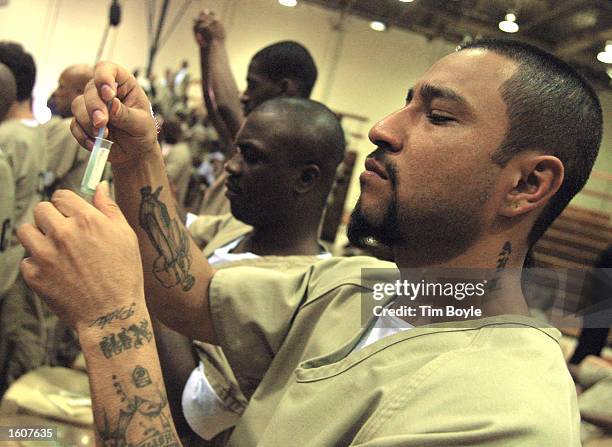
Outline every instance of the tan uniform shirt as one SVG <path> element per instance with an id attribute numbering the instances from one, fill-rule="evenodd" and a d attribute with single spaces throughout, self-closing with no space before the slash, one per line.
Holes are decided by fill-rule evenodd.
<path id="1" fill-rule="evenodd" d="M 200 215 L 189 227 L 189 231 L 197 245 L 203 249 L 203 253 L 206 258 L 210 257 L 216 249 L 224 246 L 238 238 L 245 235 L 251 231 L 252 227 L 234 218 L 232 213 L 210 216 Z"/>
<path id="2" fill-rule="evenodd" d="M 12 268 L 8 268 L 10 264 L 7 252 L 13 229 L 15 205 L 15 184 L 11 168 L 4 153 L 0 147 L 0 297 L 5 293 L 8 288 L 14 281 Z"/>
<path id="3" fill-rule="evenodd" d="M 46 167 L 46 133 L 42 126 L 20 120 L 12 119 L 0 123 L 0 147 L 4 152 L 11 167 L 15 184 L 15 220 L 14 229 L 27 222 L 33 223 L 33 210 L 36 204 L 41 200 L 43 189 L 43 183 Z M 19 264 L 24 254 L 24 250 L 13 231 L 10 243 L 5 253 L 8 259 L 8 267 L 5 273 L 7 278 L 15 278 L 19 268 Z"/>
<path id="4" fill-rule="evenodd" d="M 228 176 L 227 172 L 224 170 L 210 187 L 207 189 L 198 213 L 201 215 L 219 215 L 229 213 L 231 212 L 230 200 L 225 196 L 226 189 L 225 182 Z"/>
<path id="5" fill-rule="evenodd" d="M 164 156 L 164 160 L 168 177 L 173 184 L 177 191 L 177 199 L 180 204 L 184 204 L 192 169 L 191 166 L 191 154 L 187 143 L 182 142 L 174 145 L 167 145 L 168 151 Z"/>
<path id="6" fill-rule="evenodd" d="M 48 159 L 47 170 L 52 173 L 54 179 L 53 190 L 60 189 L 67 189 L 73 191 L 90 202 L 91 197 L 80 190 L 80 186 L 88 163 L 90 152 L 80 146 L 73 136 L 70 130 L 70 125 L 72 118 L 63 119 L 59 117 L 52 117 L 50 121 L 43 126 L 47 132 L 47 151 Z"/>
<path id="7" fill-rule="evenodd" d="M 580 442 L 576 394 L 558 343 L 561 334 L 552 327 L 543 328 L 532 318 L 511 315 L 423 326 L 386 337 L 358 351 L 353 350 L 367 329 L 361 322 L 361 292 L 372 292 L 361 286 L 370 274 L 364 267 L 394 267 L 371 258 L 355 257 L 322 261 L 300 272 L 248 267 L 235 267 L 217 271 L 210 286 L 210 301 L 214 329 L 243 392 L 250 402 L 228 442 L 229 446 L 404 446 L 579 446 Z"/>

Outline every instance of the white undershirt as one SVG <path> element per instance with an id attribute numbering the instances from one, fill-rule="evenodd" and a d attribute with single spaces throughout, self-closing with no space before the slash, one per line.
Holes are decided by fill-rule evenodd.
<path id="1" fill-rule="evenodd" d="M 215 392 L 206 377 L 205 365 L 200 361 L 198 366 L 193 370 L 184 388 L 182 396 L 182 407 L 185 418 L 192 430 L 205 440 L 210 440 L 223 431 L 234 426 L 240 418 L 239 414 L 228 408 Z M 244 235 L 227 244 L 215 250 L 207 261 L 214 266 L 229 262 L 260 257 L 252 252 L 242 253 L 230 253 L 241 241 Z M 188 229 L 197 216 L 188 213 L 186 225 Z M 323 252 L 316 257 L 322 259 L 331 258 L 331 253 Z"/>

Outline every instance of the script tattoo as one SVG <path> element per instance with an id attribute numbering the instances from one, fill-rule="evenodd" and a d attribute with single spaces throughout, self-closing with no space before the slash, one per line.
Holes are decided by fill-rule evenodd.
<path id="1" fill-rule="evenodd" d="M 178 447 L 179 443 L 172 429 L 171 419 L 166 396 L 157 387 L 153 395 L 128 395 L 117 377 L 112 375 L 113 385 L 120 399 L 121 403 L 116 424 L 111 423 L 109 416 L 105 408 L 103 419 L 103 427 L 99 428 L 99 433 L 105 447 Z M 144 368 L 138 366 L 136 370 L 140 368 L 146 372 Z"/>
<path id="2" fill-rule="evenodd" d="M 507 262 L 509 261 L 512 250 L 511 244 L 508 240 L 503 246 L 501 251 L 498 254 L 498 258 L 496 264 L 496 275 L 504 271 L 506 267 Z M 502 288 L 499 284 L 500 276 L 496 276 L 487 284 L 487 288 L 489 292 L 499 290 Z"/>
<path id="3" fill-rule="evenodd" d="M 149 329 L 147 320 L 142 320 L 137 324 L 133 324 L 126 328 L 122 328 L 120 332 L 105 336 L 99 344 L 101 350 L 105 357 L 108 358 L 134 348 L 138 349 L 143 346 L 145 342 L 150 342 L 154 336 Z"/>
<path id="4" fill-rule="evenodd" d="M 115 310 L 105 315 L 99 317 L 92 321 L 89 325 L 89 327 L 96 325 L 101 329 L 102 329 L 108 324 L 114 321 L 119 320 L 125 320 L 132 316 L 134 312 L 135 303 L 133 303 L 128 307 L 122 307 L 121 309 Z"/>
<path id="5" fill-rule="evenodd" d="M 155 248 L 159 256 L 153 263 L 153 273 L 164 287 L 170 288 L 180 284 L 184 291 L 189 291 L 195 283 L 195 277 L 188 273 L 192 262 L 190 251 L 189 238 L 186 231 L 176 219 L 171 219 L 166 205 L 158 199 L 163 187 L 159 187 L 153 192 L 151 186 L 141 188 L 141 201 L 139 213 L 139 225 L 147 234 L 152 244 Z"/>

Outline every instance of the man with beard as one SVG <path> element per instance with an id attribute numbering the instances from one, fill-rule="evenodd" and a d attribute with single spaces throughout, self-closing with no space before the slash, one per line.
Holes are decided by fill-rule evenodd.
<path id="1" fill-rule="evenodd" d="M 145 328 L 149 321 L 148 308 L 170 326 L 194 338 L 221 344 L 244 392 L 253 397 L 228 442 L 229 446 L 344 445 L 382 446 L 531 445 L 579 445 L 579 418 L 574 387 L 558 345 L 560 333 L 529 318 L 519 278 L 511 269 L 520 269 L 530 247 L 586 182 L 602 137 L 602 112 L 596 94 L 567 64 L 536 48 L 514 41 L 478 40 L 436 62 L 409 91 L 405 106 L 377 123 L 369 134 L 378 151 L 367 159 L 356 218 L 363 223 L 350 231 L 354 240 L 377 235 L 393 245 L 397 268 L 493 268 L 497 281 L 481 302 L 482 317 L 456 320 L 446 315 L 406 315 L 400 318 L 411 326 L 377 333 L 371 330 L 376 318 L 370 313 L 362 325 L 361 303 L 388 278 L 363 267 L 389 265 L 364 258 L 334 259 L 319 262 L 299 274 L 245 267 L 217 271 L 195 256 L 189 270 L 195 281 L 189 291 L 177 286 L 167 288 L 156 279 L 153 269 L 156 252 L 137 222 L 141 188 L 161 189 L 159 201 L 172 203 L 145 95 L 126 70 L 112 64 L 98 65 L 93 83 L 75 103 L 74 136 L 88 148 L 97 128 L 108 123 L 115 145 L 111 155 L 116 174 L 118 207 L 99 187 L 92 207 L 66 191 L 38 207 L 37 226 L 21 227 L 20 238 L 33 255 L 23 265 L 24 276 L 78 329 L 87 360 L 98 431 L 117 425 L 122 405 L 112 385 L 120 382 L 126 395 L 152 399 L 163 386 L 153 340 L 134 349 L 123 344 L 106 357 L 97 344 L 137 323 Z M 112 321 L 103 330 L 87 327 L 92 315 L 104 315 L 135 302 L 135 311 L 129 321 Z M 151 389 L 129 382 L 134 368 L 147 368 Z M 75 255 L 88 247 L 87 266 Z M 110 118 L 103 113 L 105 101 L 113 100 Z M 394 302 L 393 292 L 379 302 L 382 306 Z M 103 275 L 95 274 L 113 264 Z"/>

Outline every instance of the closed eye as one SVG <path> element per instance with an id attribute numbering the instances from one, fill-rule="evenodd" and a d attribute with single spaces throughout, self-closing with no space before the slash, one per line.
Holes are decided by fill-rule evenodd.
<path id="1" fill-rule="evenodd" d="M 435 113 L 430 113 L 426 116 L 432 124 L 437 125 L 441 125 L 456 121 L 454 118 L 448 116 L 442 115 Z"/>

